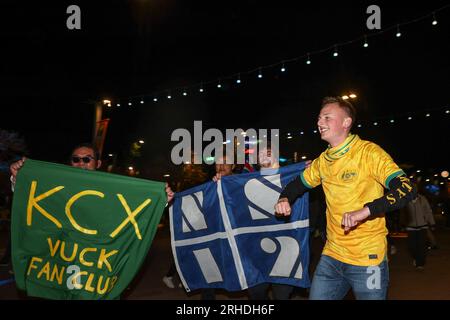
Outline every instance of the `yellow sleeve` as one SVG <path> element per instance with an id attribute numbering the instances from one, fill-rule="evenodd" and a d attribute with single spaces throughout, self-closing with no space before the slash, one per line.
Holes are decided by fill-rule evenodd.
<path id="1" fill-rule="evenodd" d="M 303 171 L 300 173 L 300 177 L 303 184 L 307 187 L 311 189 L 321 184 L 320 169 L 320 157 L 312 161 L 311 165 Z"/>
<path id="2" fill-rule="evenodd" d="M 372 176 L 381 184 L 386 188 L 389 189 L 389 184 L 392 179 L 397 177 L 405 173 L 393 160 L 390 155 L 379 146 L 372 143 L 368 151 L 369 153 L 367 159 L 368 159 L 367 164 Z"/>

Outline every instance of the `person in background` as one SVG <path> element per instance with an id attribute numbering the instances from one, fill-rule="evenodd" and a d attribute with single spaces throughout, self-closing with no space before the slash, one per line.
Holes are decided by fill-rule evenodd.
<path id="1" fill-rule="evenodd" d="M 430 226 L 434 226 L 435 222 L 429 202 L 424 195 L 418 193 L 416 197 L 404 207 L 403 213 L 404 221 L 408 235 L 408 246 L 413 260 L 413 264 L 416 269 L 420 271 L 424 269 L 426 258 L 426 244 L 427 230 Z"/>

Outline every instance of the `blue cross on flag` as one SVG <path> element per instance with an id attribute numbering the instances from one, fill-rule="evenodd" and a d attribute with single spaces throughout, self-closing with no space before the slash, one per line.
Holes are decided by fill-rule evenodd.
<path id="1" fill-rule="evenodd" d="M 301 171 L 305 169 L 305 162 L 276 169 L 267 169 L 262 171 L 223 177 L 219 182 L 209 182 L 176 194 L 173 204 L 170 209 L 171 241 L 176 266 L 182 282 L 187 291 L 203 288 L 223 288 L 229 291 L 240 291 L 264 282 L 287 284 L 302 287 L 310 287 L 310 282 L 308 274 L 309 256 L 309 236 L 308 193 L 297 199 L 288 218 L 275 217 L 274 207 L 283 188 L 293 179 L 298 177 Z"/>

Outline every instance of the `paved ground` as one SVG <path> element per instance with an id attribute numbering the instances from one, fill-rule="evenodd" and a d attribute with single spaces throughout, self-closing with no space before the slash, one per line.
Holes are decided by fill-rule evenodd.
<path id="1" fill-rule="evenodd" d="M 422 271 L 415 270 L 407 251 L 406 238 L 393 238 L 398 252 L 390 258 L 390 284 L 388 298 L 394 300 L 412 299 L 435 300 L 450 300 L 450 229 L 439 226 L 435 233 L 439 243 L 439 249 L 428 251 L 426 269 Z M 144 265 L 128 289 L 123 295 L 123 299 L 142 300 L 200 300 L 199 292 L 187 293 L 181 288 L 170 289 L 161 281 L 170 266 L 170 242 L 169 227 L 165 225 L 159 229 Z M 0 267 L 0 299 L 27 299 L 27 297 L 16 290 L 14 282 L 6 283 L 11 277 L 6 267 Z M 219 290 L 216 299 L 232 299 L 247 300 L 246 292 L 231 293 Z M 314 254 L 311 265 L 312 272 L 320 253 L 321 241 L 317 238 L 314 242 Z M 295 292 L 293 299 L 307 299 L 307 294 L 305 290 L 301 289 Z M 3 231 L 0 235 L 0 245 L 4 247 L 6 235 Z M 346 299 L 353 298 L 350 292 Z"/>

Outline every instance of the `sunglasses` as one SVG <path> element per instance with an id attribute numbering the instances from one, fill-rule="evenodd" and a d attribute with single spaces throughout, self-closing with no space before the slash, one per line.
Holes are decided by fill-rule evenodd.
<path id="1" fill-rule="evenodd" d="M 89 156 L 81 157 L 76 156 L 72 156 L 71 159 L 72 162 L 75 163 L 79 163 L 81 161 L 86 164 L 90 162 L 92 160 L 94 160 L 94 158 Z"/>

